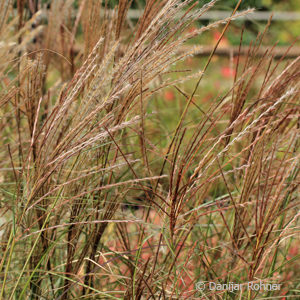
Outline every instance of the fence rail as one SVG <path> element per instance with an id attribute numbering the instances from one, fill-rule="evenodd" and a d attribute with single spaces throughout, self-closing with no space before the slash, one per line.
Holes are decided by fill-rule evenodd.
<path id="1" fill-rule="evenodd" d="M 255 12 L 245 16 L 238 18 L 241 19 L 268 21 L 272 14 L 273 14 L 273 20 L 282 21 L 295 21 L 300 20 L 300 12 L 282 11 L 269 12 L 263 11 L 255 11 Z M 201 20 L 214 20 L 223 19 L 229 17 L 230 17 L 231 13 L 230 11 L 224 11 L 212 10 L 214 11 L 209 11 L 198 18 Z M 144 10 L 130 9 L 128 12 L 128 17 L 132 19 L 137 19 L 142 15 L 143 11 Z"/>
<path id="2" fill-rule="evenodd" d="M 247 55 L 250 50 L 250 46 L 242 46 L 240 52 L 238 46 L 228 46 L 224 47 L 220 47 L 215 50 L 215 55 L 221 56 L 225 56 L 230 57 L 238 55 L 240 53 L 241 56 Z M 289 49 L 289 46 L 278 46 L 273 49 L 272 53 L 276 59 L 278 59 L 284 56 L 286 58 L 295 58 L 300 56 L 300 46 L 295 46 Z M 197 47 L 193 46 L 180 46 L 180 52 L 185 53 L 190 52 L 193 50 L 195 51 L 195 55 L 200 56 L 206 56 L 210 55 L 213 50 L 214 46 L 201 46 Z M 272 48 L 269 46 L 261 46 L 258 50 L 255 55 L 259 57 L 264 56 L 267 50 Z"/>
<path id="3" fill-rule="evenodd" d="M 235 20 L 239 20 L 244 19 L 248 20 L 265 21 L 269 20 L 272 15 L 272 20 L 281 21 L 300 21 L 300 12 L 286 11 L 275 11 L 271 12 L 265 11 L 256 11 L 240 17 Z M 226 11 L 212 10 L 208 11 L 199 17 L 199 20 L 217 20 L 224 19 L 230 17 L 232 13 L 231 11 Z M 129 9 L 127 14 L 127 18 L 132 19 L 137 19 L 143 14 L 143 10 L 137 9 Z M 42 8 L 41 18 L 46 18 L 46 14 L 47 10 Z M 76 17 L 76 15 L 73 11 L 72 17 Z M 14 10 L 15 14 L 17 14 L 17 10 Z M 112 9 L 109 13 L 113 13 Z M 182 16 L 184 13 L 182 11 Z M 240 11 L 236 13 L 240 13 Z M 103 11 L 100 12 L 103 13 Z"/>

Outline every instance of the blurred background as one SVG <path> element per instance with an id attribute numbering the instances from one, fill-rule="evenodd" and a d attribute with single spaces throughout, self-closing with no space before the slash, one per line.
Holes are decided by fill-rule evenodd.
<path id="1" fill-rule="evenodd" d="M 245 10 L 249 8 L 255 8 L 255 12 L 241 19 L 235 20 L 231 23 L 221 42 L 203 79 L 202 84 L 195 97 L 196 102 L 201 105 L 204 110 L 208 109 L 213 99 L 225 93 L 231 88 L 237 72 L 241 76 L 241 70 L 236 70 L 240 42 L 242 39 L 242 54 L 239 58 L 240 61 L 246 60 L 246 55 L 252 48 L 255 43 L 256 37 L 264 32 L 272 14 L 272 20 L 267 30 L 263 40 L 261 49 L 257 53 L 257 59 L 261 58 L 267 49 L 277 45 L 274 55 L 277 61 L 288 52 L 284 59 L 287 60 L 292 59 L 300 55 L 300 1 L 290 0 L 243 0 L 239 10 Z M 151 107 L 150 111 L 154 109 L 164 113 L 163 118 L 164 122 L 157 122 L 154 130 L 158 136 L 163 136 L 163 131 L 167 136 L 178 120 L 175 116 L 180 116 L 186 100 L 172 87 L 163 91 L 161 95 L 150 106 L 156 103 L 155 107 Z M 188 58 L 173 69 L 187 69 L 198 70 L 204 67 L 208 57 L 219 38 L 223 29 L 223 25 L 212 30 L 205 32 L 196 38 L 192 39 L 188 42 L 187 48 L 182 49 L 183 52 L 188 51 L 194 47 L 199 46 L 200 50 L 198 55 Z M 203 15 L 200 20 L 190 26 L 189 31 L 195 30 L 215 21 L 229 16 L 238 2 L 237 0 L 219 0 L 212 9 Z M 146 2 L 145 0 L 134 0 L 132 4 L 132 9 L 130 13 L 131 21 L 135 23 L 137 16 L 141 13 Z M 190 94 L 195 86 L 196 80 L 190 80 L 179 86 L 185 93 Z M 202 118 L 197 109 L 190 111 L 191 119 Z M 209 0 L 199 0 L 197 5 L 200 7 L 209 2 Z M 117 5 L 118 0 L 112 0 L 110 3 L 111 7 Z M 164 125 L 167 127 L 160 130 L 156 127 Z M 292 44 L 294 44 L 293 48 L 289 49 Z M 243 28 L 243 36 L 240 36 Z"/>
<path id="2" fill-rule="evenodd" d="M 257 36 L 265 31 L 269 18 L 273 15 L 272 21 L 263 38 L 262 46 L 256 54 L 258 59 L 262 57 L 267 49 L 275 45 L 274 55 L 277 60 L 285 55 L 284 60 L 292 59 L 300 55 L 300 1 L 290 0 L 243 0 L 239 10 L 245 10 L 249 8 L 254 8 L 255 12 L 243 18 L 232 21 L 222 40 L 202 81 L 202 85 L 195 96 L 195 100 L 204 110 L 208 109 L 213 99 L 225 94 L 232 86 L 235 77 L 241 75 L 241 70 L 236 70 L 237 60 L 243 63 L 247 54 L 253 47 Z M 148 113 L 160 111 L 161 120 L 150 117 L 148 121 L 152 123 L 153 135 L 157 137 L 157 143 L 166 144 L 166 139 L 162 138 L 169 136 L 176 124 L 186 102 L 186 98 L 173 87 L 168 87 L 153 96 L 153 101 L 149 102 L 147 109 Z M 209 56 L 220 36 L 224 25 L 219 26 L 204 32 L 195 38 L 189 40 L 181 50 L 184 54 L 199 46 L 198 55 L 188 57 L 183 61 L 177 63 L 173 70 L 187 70 L 192 71 L 201 70 L 206 63 Z M 202 15 L 201 19 L 191 25 L 187 30 L 191 32 L 218 20 L 228 17 L 238 2 L 237 0 L 219 0 L 212 9 Z M 127 16 L 127 31 L 124 36 L 130 37 L 132 29 L 141 15 L 146 4 L 146 0 L 133 0 Z M 48 10 L 58 1 L 42 0 L 28 0 L 32 12 L 37 11 L 37 7 L 42 7 Z M 192 92 L 197 80 L 192 79 L 178 85 L 182 92 L 188 95 Z M 75 43 L 76 53 L 82 52 L 83 30 L 79 24 Z M 119 0 L 94 0 L 94 1 L 112 9 L 118 7 Z M 47 79 L 47 87 L 52 86 L 57 78 L 59 67 L 51 72 Z M 192 120 L 203 117 L 195 106 L 189 113 Z M 196 4 L 199 8 L 211 1 L 207 0 L 194 0 L 190 5 Z M 72 4 L 74 11 L 78 11 L 79 7 L 84 1 L 74 0 Z M 173 72 L 168 75 L 173 79 L 177 79 L 179 73 Z M 239 45 L 242 40 L 241 54 L 238 59 Z M 292 50 L 288 48 L 293 44 Z M 127 37 L 123 42 L 128 42 Z M 15 1 L 15 9 L 18 1 Z M 43 47 L 37 45 L 38 49 Z"/>
<path id="3" fill-rule="evenodd" d="M 214 99 L 223 95 L 231 88 L 236 76 L 241 75 L 241 70 L 236 70 L 237 60 L 244 63 L 247 53 L 252 49 L 258 35 L 264 32 L 272 14 L 272 20 L 263 39 L 262 46 L 257 53 L 257 59 L 261 58 L 267 49 L 277 45 L 274 55 L 278 61 L 288 52 L 284 59 L 292 59 L 300 55 L 300 1 L 290 0 L 243 0 L 238 11 L 254 8 L 255 12 L 245 17 L 232 22 L 221 41 L 209 67 L 195 96 L 195 102 L 199 104 L 204 111 L 208 110 Z M 161 119 L 157 121 L 156 117 L 149 117 L 148 122 L 152 123 L 153 135 L 157 137 L 157 144 L 163 147 L 167 145 L 166 139 L 175 127 L 186 102 L 185 98 L 173 87 L 169 87 L 158 93 L 148 105 L 147 109 L 149 113 L 159 111 Z M 173 70 L 190 70 L 194 71 L 202 69 L 206 63 L 209 56 L 220 36 L 224 25 L 220 25 L 212 30 L 207 31 L 193 39 L 189 40 L 182 52 L 190 51 L 196 46 L 200 48 L 198 55 L 192 56 L 175 65 Z M 212 9 L 207 12 L 195 23 L 187 29 L 191 32 L 218 20 L 228 17 L 237 4 L 238 0 L 219 0 Z M 142 13 L 147 1 L 143 0 L 133 0 L 128 16 L 129 29 L 130 23 L 135 24 Z M 196 83 L 196 79 L 191 79 L 179 85 L 180 90 L 189 96 L 192 92 Z M 202 115 L 195 106 L 189 112 L 191 120 L 201 119 Z M 211 1 L 209 0 L 191 1 L 192 6 L 196 1 L 199 8 Z M 106 4 L 111 8 L 117 7 L 119 0 L 110 0 Z M 242 54 L 238 59 L 239 45 L 242 39 Z M 178 79 L 178 73 L 174 72 L 169 76 L 173 79 Z M 293 43 L 293 48 L 289 49 Z"/>

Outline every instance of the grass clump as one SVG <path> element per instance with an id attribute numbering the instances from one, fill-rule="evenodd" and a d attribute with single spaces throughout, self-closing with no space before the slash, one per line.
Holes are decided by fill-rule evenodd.
<path id="1" fill-rule="evenodd" d="M 16 8 L 8 1 L 0 1 L 0 112 L 1 138 L 0 167 L 1 211 L 1 239 L 2 255 L 0 265 L 1 299 L 244 299 L 275 298 L 284 295 L 295 298 L 299 290 L 297 262 L 299 255 L 296 240 L 299 212 L 299 57 L 291 61 L 273 59 L 274 46 L 268 49 L 263 57 L 255 56 L 267 31 L 261 33 L 253 43 L 246 57 L 237 56 L 235 75 L 231 88 L 220 92 L 207 103 L 202 103 L 206 71 L 212 62 L 213 55 L 231 21 L 252 11 L 237 12 L 240 0 L 231 17 L 191 31 L 187 29 L 216 2 L 212 1 L 200 9 L 187 0 L 148 1 L 136 25 L 125 17 L 132 1 L 123 0 L 112 10 L 104 3 L 92 0 L 72 1 L 52 1 L 49 8 L 40 1 L 17 1 Z M 224 29 L 213 51 L 200 70 L 179 69 L 198 49 L 183 54 L 180 48 L 190 39 L 217 26 Z M 281 284 L 281 290 L 261 291 L 196 290 L 199 281 L 206 282 L 244 284 L 249 281 Z M 163 104 L 162 93 L 166 88 L 175 91 L 178 103 L 175 125 L 165 120 L 162 106 L 172 113 L 173 102 Z"/>

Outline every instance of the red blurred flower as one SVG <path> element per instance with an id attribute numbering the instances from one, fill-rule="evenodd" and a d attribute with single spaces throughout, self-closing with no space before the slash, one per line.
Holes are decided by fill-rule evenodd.
<path id="1" fill-rule="evenodd" d="M 235 71 L 235 70 L 229 67 L 224 67 L 221 69 L 221 73 L 223 77 L 228 78 L 234 77 L 236 72 Z"/>
<path id="2" fill-rule="evenodd" d="M 167 101 L 173 101 L 175 98 L 175 96 L 173 92 L 174 91 L 168 90 L 164 92 L 164 99 Z"/>
<path id="3" fill-rule="evenodd" d="M 228 39 L 224 36 L 223 36 L 220 42 L 219 47 L 227 47 L 229 44 Z M 213 39 L 214 37 L 215 42 L 218 41 L 221 36 L 221 33 L 217 31 L 216 30 L 213 34 Z"/>
<path id="4" fill-rule="evenodd" d="M 297 246 L 294 246 L 290 248 L 287 256 L 287 260 L 289 260 L 296 256 L 297 254 L 298 256 L 299 250 Z"/>
<path id="5" fill-rule="evenodd" d="M 188 30 L 189 33 L 192 33 L 197 30 L 197 27 L 193 26 L 191 26 Z"/>

